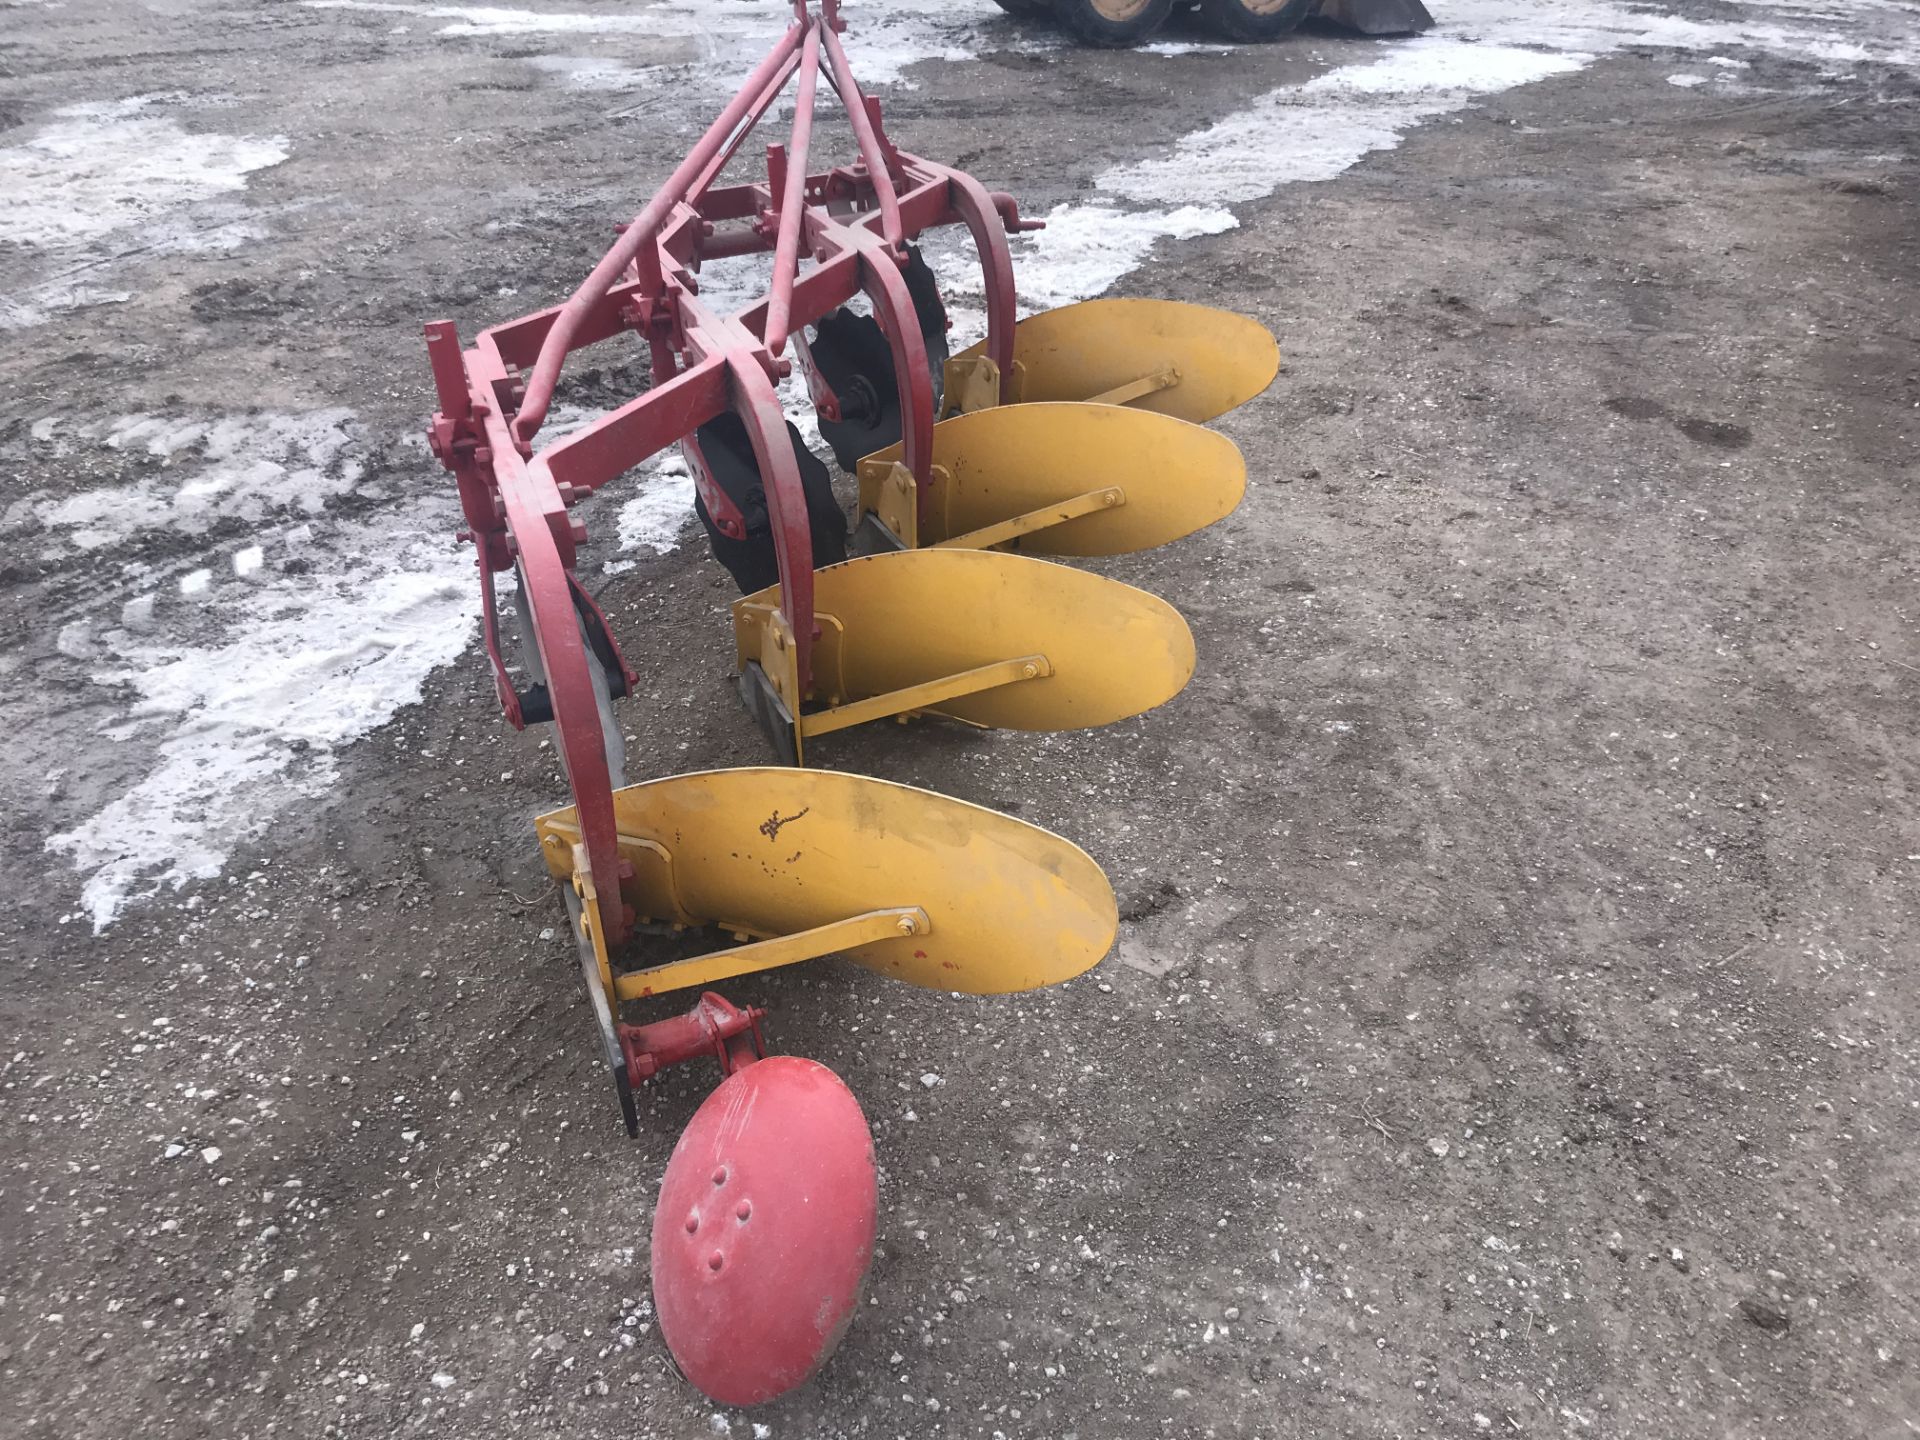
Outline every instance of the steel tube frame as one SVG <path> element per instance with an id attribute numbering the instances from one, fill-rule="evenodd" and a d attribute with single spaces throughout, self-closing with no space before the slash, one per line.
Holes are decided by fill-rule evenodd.
<path id="1" fill-rule="evenodd" d="M 895 149 L 885 135 L 878 104 L 859 90 L 836 32 L 843 28 L 833 0 L 794 0 L 794 22 L 667 180 L 565 303 L 483 331 L 463 353 L 453 323 L 437 320 L 426 329 L 439 406 L 429 433 L 434 452 L 454 474 L 482 577 L 488 655 L 509 721 L 525 723 L 498 644 L 491 574 L 518 566 L 558 739 L 574 796 L 602 932 L 612 944 L 625 937 L 633 918 L 623 902 L 611 787 L 591 666 L 603 663 L 586 637 L 591 603 L 573 574 L 585 527 L 569 510 L 587 496 L 729 410 L 744 420 L 768 501 L 781 584 L 781 614 L 794 640 L 800 684 L 811 683 L 813 558 L 804 491 L 775 385 L 792 367 L 781 355 L 792 334 L 864 292 L 892 348 L 902 426 L 903 458 L 924 494 L 931 479 L 933 395 L 924 342 L 903 271 L 909 241 L 937 226 L 965 225 L 980 256 L 988 320 L 987 350 L 1005 381 L 1011 373 L 1015 297 L 1007 233 L 1039 226 L 969 175 Z M 567 355 L 626 332 L 648 342 L 652 385 L 633 401 L 535 454 L 533 448 Z M 733 314 L 719 314 L 699 297 L 698 272 L 703 261 L 770 251 L 774 261 L 767 295 Z M 721 173 L 796 74 L 799 100 L 787 150 L 770 145 L 768 182 L 715 187 Z M 853 127 L 860 163 L 807 173 L 815 95 L 822 66 Z"/>

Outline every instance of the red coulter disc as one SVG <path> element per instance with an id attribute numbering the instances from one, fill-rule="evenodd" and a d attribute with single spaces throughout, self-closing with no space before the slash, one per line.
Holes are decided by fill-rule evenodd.
<path id="1" fill-rule="evenodd" d="M 740 1068 L 713 1091 L 681 1135 L 666 1171 L 652 1231 L 652 1276 L 656 1310 L 663 1336 L 685 1377 L 718 1403 L 745 1406 L 769 1401 L 807 1380 L 829 1357 L 852 1318 L 872 1254 L 877 1212 L 877 1184 L 871 1135 L 856 1098 L 830 1069 L 808 1059 L 779 1055 Z"/>

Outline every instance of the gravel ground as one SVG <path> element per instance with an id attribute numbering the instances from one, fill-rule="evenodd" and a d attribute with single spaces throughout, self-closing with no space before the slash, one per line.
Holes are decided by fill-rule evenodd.
<path id="1" fill-rule="evenodd" d="M 1351 95 L 1353 67 L 1412 53 L 1484 62 L 1464 45 L 1504 0 L 1437 0 L 1447 51 L 1316 36 L 1220 51 L 1178 30 L 1162 53 L 1080 53 L 985 8 L 858 7 L 904 146 L 964 165 L 1071 234 L 1074 207 L 1119 206 L 1112 289 L 1238 309 L 1279 336 L 1288 367 L 1264 396 L 1218 423 L 1243 446 L 1251 488 L 1228 521 L 1183 542 L 1100 568 L 1170 599 L 1190 619 L 1202 656 L 1181 698 L 1151 715 L 1061 737 L 867 729 L 820 756 L 833 767 L 924 785 L 1058 829 L 1108 869 L 1124 923 L 1115 955 L 1055 991 L 986 1001 L 895 988 L 836 961 L 729 985 L 767 1007 L 774 1046 L 832 1065 L 872 1121 L 882 1167 L 880 1246 L 864 1306 L 835 1361 L 809 1386 L 762 1411 L 717 1412 L 674 1373 L 652 1323 L 645 1266 L 652 1196 L 711 1072 L 671 1072 L 646 1093 L 643 1137 L 630 1143 L 601 1080 L 562 915 L 526 822 L 565 793 L 541 735 L 501 725 L 475 644 L 448 483 L 415 439 L 432 404 L 418 324 L 448 314 L 467 332 L 564 295 L 745 69 L 779 7 L 717 0 L 711 9 L 65 2 L 0 6 L 0 1434 L 47 1440 L 139 1435 L 1892 1437 L 1920 1430 L 1914 442 L 1920 433 L 1913 276 L 1920 265 L 1920 6 L 1544 0 L 1527 12 L 1570 28 L 1534 83 L 1435 91 L 1401 129 L 1324 172 L 1289 171 L 1295 112 L 1262 111 L 1263 95 Z M 636 774 L 764 762 L 731 693 L 726 579 L 697 542 L 618 550 L 616 496 L 587 517 L 617 564 L 592 577 L 644 677 L 623 708 Z M 584 370 L 565 398 L 590 411 L 631 393 L 621 364 Z M 1221 125 L 1244 140 L 1239 170 L 1173 147 Z M 1113 175 L 1171 155 L 1192 192 Z M 340 652 L 315 669 L 274 669 L 323 631 Z M 1647 32 L 1603 47 L 1579 38 L 1596 15 Z M 1066 260 L 1028 251 L 1039 286 L 1076 282 Z"/>

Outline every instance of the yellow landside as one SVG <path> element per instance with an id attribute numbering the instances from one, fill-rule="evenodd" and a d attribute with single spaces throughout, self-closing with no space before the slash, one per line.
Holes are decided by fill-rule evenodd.
<path id="1" fill-rule="evenodd" d="M 895 445 L 863 459 L 859 466 L 861 514 L 874 516 L 901 545 L 977 549 L 1014 543 L 1024 552 L 1083 557 L 1132 553 L 1170 542 L 1222 519 L 1239 504 L 1246 490 L 1245 460 L 1234 442 L 1195 423 L 1143 409 L 1086 403 L 1037 403 L 986 408 L 954 416 L 934 426 L 931 485 L 922 498 Z"/>
<path id="2" fill-rule="evenodd" d="M 1114 895 L 1100 867 L 1075 845 L 1034 825 L 935 793 L 853 775 L 786 768 L 745 768 L 680 775 L 615 791 L 620 854 L 633 868 L 621 895 L 645 920 L 721 927 L 753 942 L 692 959 L 615 975 L 598 936 L 590 932 L 611 1002 L 630 1000 L 837 953 L 878 972 L 926 988 L 977 994 L 1013 992 L 1059 983 L 1091 968 L 1108 952 L 1118 931 Z M 580 829 L 569 806 L 538 818 L 543 854 L 554 876 L 584 892 L 591 887 L 575 854 Z"/>
<path id="3" fill-rule="evenodd" d="M 1047 311 L 1016 323 L 1010 402 L 1093 401 L 1154 411 L 1197 423 L 1208 422 L 1263 392 L 1278 372 L 1280 361 L 1274 336 L 1256 321 L 1227 311 L 1175 301 L 1140 299 L 1098 299 Z M 971 410 L 998 403 L 998 378 L 981 342 L 948 362 L 946 390 L 948 412 Z"/>
<path id="4" fill-rule="evenodd" d="M 765 715 L 764 701 L 777 701 L 779 746 L 802 764 L 806 740 L 876 719 L 930 712 L 986 727 L 1047 731 L 1103 726 L 1155 707 L 1176 695 L 1194 673 L 1195 653 L 1191 632 L 1180 614 L 1159 598 L 1116 581 L 1035 559 L 972 549 L 889 551 L 821 569 L 814 576 L 813 690 L 802 696 L 776 586 L 734 602 L 737 659 L 749 708 Z"/>

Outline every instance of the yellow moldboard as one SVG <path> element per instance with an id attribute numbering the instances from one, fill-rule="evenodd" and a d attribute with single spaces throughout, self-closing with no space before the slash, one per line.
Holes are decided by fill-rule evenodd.
<path id="1" fill-rule="evenodd" d="M 1014 341 L 1013 402 L 1082 401 L 1166 369 L 1178 371 L 1177 383 L 1129 402 L 1130 408 L 1155 411 L 1202 424 L 1261 394 L 1277 375 L 1280 363 L 1275 339 L 1260 323 L 1228 311 L 1176 301 L 1145 299 L 1096 299 L 1047 311 L 1016 323 Z M 984 342 L 965 351 L 960 359 L 984 354 Z"/>
<path id="2" fill-rule="evenodd" d="M 1168 543 L 1217 522 L 1236 509 L 1246 491 L 1246 464 L 1238 447 L 1228 438 L 1189 421 L 1132 407 L 1045 402 L 993 407 L 953 416 L 933 429 L 933 488 L 920 525 L 919 543 L 929 546 L 1098 489 L 1119 488 L 1124 502 L 1035 531 L 1017 542 L 1024 553 L 1086 557 L 1132 553 Z M 897 445 L 860 461 L 863 510 L 877 509 L 879 490 L 901 449 Z"/>
<path id="3" fill-rule="evenodd" d="M 815 571 L 814 607 L 821 633 L 814 652 L 815 693 L 842 704 L 1006 660 L 1044 655 L 1052 673 L 941 702 L 937 712 L 982 726 L 1043 731 L 1098 727 L 1144 712 L 1177 695 L 1194 673 L 1195 653 L 1191 631 L 1177 611 L 1160 598 L 1117 581 L 1037 559 L 970 549 L 884 552 Z M 778 605 L 778 586 L 737 601 L 736 608 Z M 735 626 L 742 665 L 759 654 L 746 627 Z"/>
<path id="4" fill-rule="evenodd" d="M 930 920 L 928 932 L 849 948 L 845 956 L 873 970 L 927 988 L 977 994 L 1008 993 L 1060 983 L 1098 964 L 1115 941 L 1118 919 L 1113 892 L 1101 868 L 1077 846 L 1039 827 L 946 796 L 884 781 L 833 772 L 771 767 L 709 771 L 654 780 L 613 792 L 622 853 L 636 861 L 631 899 L 643 913 L 721 925 L 760 937 L 790 934 L 884 907 L 920 906 Z M 551 870 L 565 880 L 571 846 L 543 846 Z M 571 806 L 540 818 L 540 826 L 574 827 L 575 811 Z"/>

